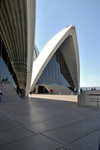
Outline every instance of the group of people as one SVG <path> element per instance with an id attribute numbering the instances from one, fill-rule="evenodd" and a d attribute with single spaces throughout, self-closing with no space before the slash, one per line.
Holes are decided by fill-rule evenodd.
<path id="1" fill-rule="evenodd" d="M 2 92 L 0 89 L 0 101 L 1 103 Z"/>
<path id="2" fill-rule="evenodd" d="M 3 78 L 2 81 L 8 81 L 8 78 Z"/>

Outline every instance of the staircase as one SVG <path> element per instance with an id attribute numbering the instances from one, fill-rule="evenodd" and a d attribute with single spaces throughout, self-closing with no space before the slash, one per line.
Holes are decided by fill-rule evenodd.
<path id="1" fill-rule="evenodd" d="M 10 83 L 5 81 L 1 81 L 0 84 L 0 90 L 2 90 L 2 95 L 3 93 L 1 101 L 15 101 L 20 100 L 20 98 L 16 92 L 16 91 Z"/>
<path id="2" fill-rule="evenodd" d="M 59 95 L 57 94 L 62 95 L 70 95 L 74 93 L 67 87 L 62 85 L 44 85 L 47 90 L 49 91 L 49 89 L 53 89 L 53 94 L 56 94 Z"/>

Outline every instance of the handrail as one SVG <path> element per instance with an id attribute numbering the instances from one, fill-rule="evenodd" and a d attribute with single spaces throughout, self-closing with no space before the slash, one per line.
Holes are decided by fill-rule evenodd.
<path id="1" fill-rule="evenodd" d="M 89 98 L 91 99 L 95 99 L 94 101 L 92 100 L 89 102 L 97 102 L 97 107 L 99 107 L 100 98 Z"/>
<path id="2" fill-rule="evenodd" d="M 100 94 L 89 94 L 89 96 L 100 96 Z"/>

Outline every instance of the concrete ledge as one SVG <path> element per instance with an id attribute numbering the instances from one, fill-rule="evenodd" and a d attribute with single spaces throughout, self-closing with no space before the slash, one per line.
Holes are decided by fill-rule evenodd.
<path id="1" fill-rule="evenodd" d="M 77 102 L 77 95 L 53 95 L 39 94 L 31 94 L 33 95 L 29 95 L 29 97 L 36 98 L 46 99 L 57 100 L 66 101 Z"/>
<path id="2" fill-rule="evenodd" d="M 89 91 L 84 91 L 83 93 L 78 96 L 78 106 L 81 106 L 85 107 L 90 106 L 97 106 L 97 101 L 98 99 L 98 104 L 99 106 L 100 94 L 100 90 L 87 90 Z"/>

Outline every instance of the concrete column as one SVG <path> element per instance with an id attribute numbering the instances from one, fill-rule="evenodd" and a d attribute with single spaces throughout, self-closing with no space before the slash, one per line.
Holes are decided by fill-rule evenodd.
<path id="1" fill-rule="evenodd" d="M 33 59 L 34 44 L 35 36 L 35 24 L 36 8 L 36 0 L 27 0 L 27 40 L 28 38 L 27 43 L 27 73 L 26 88 L 26 97 L 28 94 L 30 89 L 31 77 L 32 73 Z"/>

